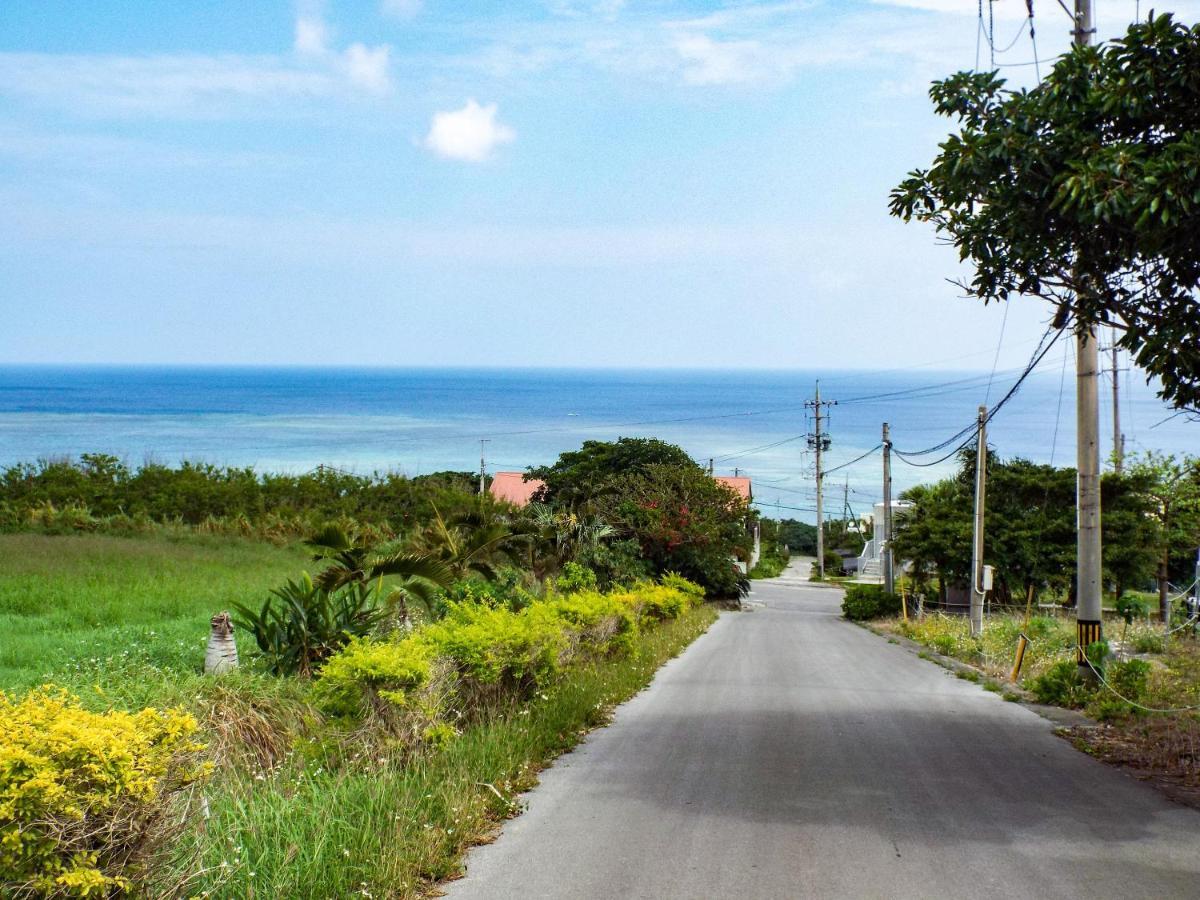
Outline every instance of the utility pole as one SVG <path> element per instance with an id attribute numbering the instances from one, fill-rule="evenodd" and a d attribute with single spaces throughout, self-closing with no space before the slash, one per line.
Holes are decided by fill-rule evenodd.
<path id="1" fill-rule="evenodd" d="M 894 572 L 894 562 L 891 545 L 892 537 L 892 518 L 891 447 L 889 423 L 885 422 L 882 426 L 883 492 L 883 511 L 882 538 L 879 545 L 881 557 L 884 590 L 889 593 L 895 593 Z"/>
<path id="2" fill-rule="evenodd" d="M 1099 359 L 1097 329 L 1093 326 L 1076 330 L 1077 360 L 1076 372 L 1077 420 L 1077 663 L 1081 669 L 1089 670 L 1085 651 L 1090 644 L 1102 640 L 1101 521 L 1100 496 L 1099 411 L 1098 383 Z M 1095 33 L 1092 0 L 1075 0 L 1075 28 L 1073 37 L 1075 46 L 1089 46 Z"/>
<path id="3" fill-rule="evenodd" d="M 1119 405 L 1119 378 L 1118 349 L 1114 332 L 1111 349 L 1112 366 L 1111 370 L 1112 378 L 1112 411 L 1114 470 L 1117 474 L 1121 474 L 1123 470 L 1124 444 L 1124 437 L 1121 431 Z"/>
<path id="4" fill-rule="evenodd" d="M 987 448 L 986 437 L 987 407 L 981 405 L 978 411 L 973 539 L 969 616 L 971 634 L 975 637 L 983 633 L 984 592 L 982 584 L 983 566 Z"/>
<path id="5" fill-rule="evenodd" d="M 480 463 L 479 494 L 482 496 L 486 491 L 486 478 L 485 455 L 485 445 L 491 439 L 480 439 L 481 452 Z"/>
<path id="6" fill-rule="evenodd" d="M 822 408 L 835 405 L 836 401 L 820 401 L 819 380 L 816 384 L 814 400 L 805 402 L 805 407 L 814 409 L 814 432 L 807 437 L 808 446 L 815 450 L 816 486 L 817 544 L 818 570 L 819 576 L 822 580 L 825 576 L 824 553 L 823 515 L 823 452 L 829 448 L 831 440 L 822 434 Z"/>

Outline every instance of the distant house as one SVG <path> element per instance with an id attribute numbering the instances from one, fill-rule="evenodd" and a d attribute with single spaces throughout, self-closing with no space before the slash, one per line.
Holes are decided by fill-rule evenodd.
<path id="1" fill-rule="evenodd" d="M 748 503 L 753 501 L 751 478 L 743 476 L 714 476 L 716 481 L 732 489 Z"/>
<path id="2" fill-rule="evenodd" d="M 534 495 L 544 486 L 544 482 L 538 479 L 524 480 L 524 472 L 495 472 L 489 490 L 493 499 L 510 503 L 519 507 L 525 506 L 532 500 Z"/>

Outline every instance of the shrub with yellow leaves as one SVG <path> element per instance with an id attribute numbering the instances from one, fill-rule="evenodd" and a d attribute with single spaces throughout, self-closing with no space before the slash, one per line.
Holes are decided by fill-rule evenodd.
<path id="1" fill-rule="evenodd" d="M 179 710 L 91 713 L 67 692 L 46 686 L 17 700 L 0 691 L 0 893 L 8 897 L 106 897 L 132 888 L 148 856 L 182 824 L 182 816 L 170 815 L 178 794 L 207 775 L 208 767 L 197 760 L 202 746 L 193 739 L 198 726 L 193 717 Z"/>

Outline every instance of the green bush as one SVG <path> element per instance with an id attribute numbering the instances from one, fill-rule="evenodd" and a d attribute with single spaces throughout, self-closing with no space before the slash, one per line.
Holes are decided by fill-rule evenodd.
<path id="1" fill-rule="evenodd" d="M 311 675 L 319 665 L 353 638 L 369 634 L 385 613 L 375 602 L 375 590 L 358 582 L 331 592 L 316 586 L 307 572 L 297 581 L 289 581 L 281 588 L 273 590 L 258 612 L 237 602 L 230 604 L 237 614 L 236 625 L 253 634 L 260 651 L 273 673 Z"/>
<path id="2" fill-rule="evenodd" d="M 314 693 L 323 709 L 330 714 L 358 719 L 371 718 L 381 722 L 390 733 L 415 742 L 439 722 L 475 712 L 480 703 L 507 696 L 522 698 L 550 682 L 571 660 L 585 654 L 593 656 L 630 650 L 641 627 L 676 617 L 702 601 L 703 589 L 676 575 L 668 575 L 662 584 L 644 583 L 629 591 L 605 594 L 592 591 L 550 596 L 518 611 L 477 602 L 464 601 L 448 604 L 446 617 L 400 637 L 352 639 L 321 668 Z"/>
<path id="3" fill-rule="evenodd" d="M 1095 686 L 1089 679 L 1085 679 L 1074 659 L 1066 659 L 1055 663 L 1045 672 L 1031 681 L 1028 686 L 1037 699 L 1041 703 L 1069 708 L 1080 708 L 1086 705 L 1095 693 Z"/>
<path id="4" fill-rule="evenodd" d="M 1162 653 L 1164 650 L 1164 637 L 1160 634 L 1149 632 L 1141 632 L 1135 634 L 1131 639 L 1130 643 L 1134 651 L 1138 653 Z"/>
<path id="5" fill-rule="evenodd" d="M 597 651 L 623 651 L 631 648 L 638 631 L 638 612 L 636 607 L 625 599 L 624 595 L 602 594 L 595 592 L 582 592 L 563 597 L 557 597 L 537 607 L 531 614 L 551 615 L 567 625 L 575 640 L 581 645 Z"/>
<path id="6" fill-rule="evenodd" d="M 585 591 L 591 591 L 597 589 L 597 575 L 592 569 L 574 562 L 567 562 L 563 567 L 561 572 L 555 580 L 555 590 L 564 594 Z"/>
<path id="7" fill-rule="evenodd" d="M 1134 704 L 1142 703 L 1146 695 L 1151 668 L 1149 663 L 1138 659 L 1132 659 L 1127 661 L 1112 663 L 1104 674 L 1112 691 L 1102 688 L 1097 691 L 1095 698 L 1088 706 L 1088 712 L 1101 720 L 1116 718 L 1135 712 Z"/>
<path id="8" fill-rule="evenodd" d="M 902 606 L 902 600 L 897 594 L 885 592 L 881 586 L 856 584 L 846 587 L 842 608 L 844 617 L 853 621 L 862 621 L 900 614 Z"/>
<path id="9" fill-rule="evenodd" d="M 497 685 L 516 690 L 518 694 L 525 694 L 546 681 L 558 671 L 560 664 L 559 656 L 567 645 L 562 626 L 542 617 L 474 604 L 460 603 L 451 605 L 445 619 L 422 628 L 418 639 L 430 646 L 434 654 L 452 660 L 460 678 L 470 686 Z"/>
<path id="10" fill-rule="evenodd" d="M 314 693 L 319 705 L 332 714 L 359 718 L 371 712 L 387 715 L 396 707 L 406 707 L 414 693 L 429 682 L 433 655 L 430 646 L 424 642 L 412 639 L 397 641 L 355 638 L 329 659 L 321 669 Z"/>
<path id="11" fill-rule="evenodd" d="M 1135 619 L 1147 617 L 1149 607 L 1147 603 L 1134 595 L 1124 594 L 1116 601 L 1116 609 L 1127 627 L 1131 625 Z"/>

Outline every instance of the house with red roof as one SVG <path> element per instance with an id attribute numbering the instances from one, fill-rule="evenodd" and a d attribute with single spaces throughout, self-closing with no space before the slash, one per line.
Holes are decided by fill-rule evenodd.
<path id="1" fill-rule="evenodd" d="M 543 481 L 538 479 L 524 480 L 524 472 L 495 472 L 489 490 L 493 499 L 506 502 L 521 507 L 527 505 L 544 485 Z"/>

